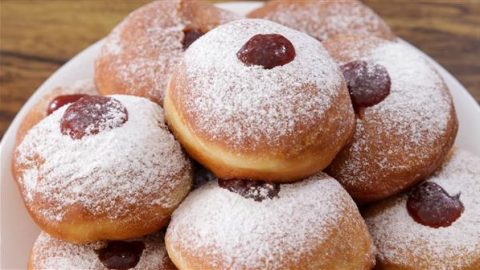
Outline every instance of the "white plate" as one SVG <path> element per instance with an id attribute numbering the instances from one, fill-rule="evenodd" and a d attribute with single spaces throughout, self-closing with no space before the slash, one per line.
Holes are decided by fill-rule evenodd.
<path id="1" fill-rule="evenodd" d="M 11 157 L 16 134 L 20 121 L 31 107 L 48 91 L 56 86 L 67 85 L 76 80 L 89 78 L 93 78 L 93 63 L 101 45 L 102 40 L 89 47 L 74 57 L 57 71 L 47 80 L 41 86 L 27 102 L 19 112 L 7 131 L 0 145 L 1 163 L 0 205 L 1 209 L 0 224 L 0 269 L 25 269 L 30 249 L 40 229 L 33 222 L 25 209 L 11 174 Z M 460 127 L 456 142 L 457 145 L 480 156 L 480 108 L 464 87 L 451 75 L 439 65 L 429 58 L 436 67 L 447 83 L 452 93 L 460 123 Z M 217 6 L 242 14 L 245 14 L 261 5 L 261 3 L 249 2 L 222 3 Z"/>

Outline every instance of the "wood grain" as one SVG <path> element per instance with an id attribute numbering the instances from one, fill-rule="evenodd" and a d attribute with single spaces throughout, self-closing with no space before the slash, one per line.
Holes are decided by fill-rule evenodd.
<path id="1" fill-rule="evenodd" d="M 1 0 L 0 5 L 0 136 L 2 136 L 20 108 L 45 79 L 77 53 L 103 37 L 124 17 L 132 10 L 150 1 L 144 0 L 114 0 L 109 1 L 87 0 L 45 0 L 41 1 L 31 0 Z M 434 58 L 462 82 L 479 103 L 480 100 L 480 0 L 451 0 L 447 1 L 435 0 L 422 1 L 404 0 L 365 0 L 366 3 L 380 14 L 399 36 L 410 42 Z"/>

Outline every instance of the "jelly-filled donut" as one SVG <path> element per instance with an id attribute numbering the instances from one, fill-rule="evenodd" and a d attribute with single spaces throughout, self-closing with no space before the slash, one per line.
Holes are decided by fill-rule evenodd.
<path id="1" fill-rule="evenodd" d="M 339 34 L 371 35 L 391 39 L 395 37 L 386 23 L 372 10 L 357 0 L 326 0 L 322 1 L 316 0 L 271 0 L 261 7 L 248 14 L 247 17 L 267 19 L 306 33 L 322 41 Z"/>
<path id="2" fill-rule="evenodd" d="M 290 184 L 284 184 L 237 180 L 222 180 L 209 182 L 192 192 L 173 214 L 165 236 L 166 247 L 170 258 L 179 269 L 344 269 L 371 269 L 374 264 L 374 248 L 366 226 L 353 200 L 337 181 L 323 173 L 319 173 L 304 180 Z"/>
<path id="3" fill-rule="evenodd" d="M 51 90 L 36 103 L 23 119 L 18 129 L 16 137 L 16 145 L 20 144 L 21 141 L 25 135 L 32 127 L 54 111 L 62 106 L 73 102 L 86 95 L 93 95 L 98 94 L 92 80 L 80 80 L 66 86 L 56 87 Z"/>
<path id="4" fill-rule="evenodd" d="M 164 243 L 164 238 L 162 233 L 158 233 L 150 235 L 137 239 L 118 241 L 100 241 L 88 244 L 74 244 L 53 238 L 43 231 L 39 236 L 34 244 L 30 257 L 28 267 L 29 270 L 57 269 L 68 270 L 108 270 L 110 269 L 123 270 L 131 269 L 136 270 L 175 270 L 175 267 L 168 257 Z"/>
<path id="5" fill-rule="evenodd" d="M 32 217 L 42 229 L 57 238 L 77 243 L 83 243 L 101 240 L 120 240 L 144 235 L 162 228 L 167 222 L 171 213 L 188 193 L 192 183 L 191 163 L 183 153 L 180 145 L 166 127 L 162 107 L 144 98 L 131 96 L 114 95 L 105 97 L 101 96 L 86 96 L 71 104 L 61 107 L 32 128 L 15 151 L 13 163 L 13 174 L 18 183 L 24 202 Z"/>
<path id="6" fill-rule="evenodd" d="M 107 38 L 96 61 L 95 68 L 95 79 L 99 92 L 105 95 L 110 94 L 128 94 L 146 97 L 161 105 L 170 74 L 183 55 L 186 48 L 200 36 L 219 25 L 239 17 L 227 11 L 215 7 L 205 1 L 187 0 L 169 0 L 167 1 L 156 1 L 146 5 L 133 12 L 118 25 Z"/>
<path id="7" fill-rule="evenodd" d="M 408 188 L 432 173 L 442 164 L 454 141 L 458 126 L 455 110 L 448 88 L 440 76 L 421 54 L 402 42 L 395 42 L 369 36 L 338 36 L 323 43 L 340 65 L 347 83 L 357 117 L 355 135 L 353 141 L 343 149 L 326 171 L 340 182 L 357 202 L 363 203 L 382 199 Z"/>
<path id="8" fill-rule="evenodd" d="M 377 261 L 378 269 L 393 269 L 412 270 L 416 269 L 435 270 L 441 269 L 458 270 L 469 270 L 480 269 L 480 159 L 465 151 L 456 149 L 447 162 L 432 176 L 422 183 L 414 187 L 408 192 L 388 199 L 370 207 L 365 213 L 366 221 L 378 250 Z"/>
<path id="9" fill-rule="evenodd" d="M 184 58 L 172 76 L 165 99 L 164 105 L 167 121 L 179 140 L 192 157 L 222 179 L 239 179 L 266 180 L 280 182 L 298 180 L 313 174 L 327 166 L 339 151 L 353 136 L 355 118 L 346 86 L 340 70 L 319 42 L 305 34 L 266 20 L 254 19 L 236 20 L 220 26 L 198 39 L 186 52 Z"/>

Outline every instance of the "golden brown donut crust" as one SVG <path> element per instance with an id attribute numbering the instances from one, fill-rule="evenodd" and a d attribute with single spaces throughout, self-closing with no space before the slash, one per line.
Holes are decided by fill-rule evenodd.
<path id="1" fill-rule="evenodd" d="M 126 208 L 125 212 L 136 214 L 112 220 L 107 214 L 100 215 L 91 213 L 86 209 L 80 205 L 70 206 L 67 212 L 61 221 L 53 221 L 39 214 L 44 209 L 50 208 L 55 206 L 46 198 L 37 197 L 34 204 L 25 204 L 30 216 L 41 229 L 54 237 L 73 243 L 83 244 L 102 239 L 115 240 L 121 240 L 139 237 L 155 232 L 169 224 L 170 214 L 174 211 L 176 207 L 165 208 L 160 206 L 156 207 L 149 206 L 149 212 L 145 211 L 145 205 L 140 204 Z M 181 202 L 190 189 L 190 184 L 179 176 L 171 180 L 183 183 L 183 185 L 169 195 L 172 201 Z M 19 172 L 16 167 L 14 170 L 14 178 L 18 180 Z M 146 196 L 146 200 L 156 200 L 158 196 Z M 22 193 L 25 193 L 21 185 L 18 185 Z"/>
<path id="2" fill-rule="evenodd" d="M 372 35 L 390 39 L 395 37 L 386 23 L 372 10 L 357 0 L 270 0 L 263 6 L 249 13 L 246 17 L 255 18 L 262 18 L 274 21 L 297 30 L 304 32 L 320 40 L 325 40 L 339 34 L 353 34 Z"/>
<path id="3" fill-rule="evenodd" d="M 363 222 L 354 222 L 349 218 L 344 218 L 338 223 L 328 225 L 336 228 L 324 243 L 320 245 L 312 252 L 310 256 L 305 256 L 301 263 L 293 262 L 283 265 L 281 269 L 290 270 L 371 270 L 375 264 L 375 257 L 372 252 L 367 255 L 361 253 L 367 253 L 374 248 L 368 235 L 366 236 Z M 178 269 L 183 270 L 195 269 L 212 270 L 219 269 L 208 264 L 211 261 L 221 261 L 221 258 L 208 256 L 200 251 L 196 253 L 189 253 L 184 250 L 173 242 L 171 244 L 166 238 L 166 243 L 169 256 Z M 281 255 L 287 257 L 293 256 L 296 252 L 287 252 Z M 346 209 L 344 215 L 350 214 Z M 265 269 L 275 269 L 266 267 Z M 198 256 L 199 252 L 202 255 Z"/>
<path id="4" fill-rule="evenodd" d="M 61 95 L 80 94 L 84 94 L 93 95 L 98 94 L 92 81 L 88 80 L 83 81 L 78 81 L 69 86 L 56 87 L 50 90 L 46 95 L 42 97 L 40 101 L 32 107 L 30 111 L 26 114 L 19 127 L 17 133 L 16 137 L 15 146 L 18 146 L 26 134 L 32 127 L 43 119 L 47 116 L 47 110 L 50 103 L 53 99 Z"/>
<path id="5" fill-rule="evenodd" d="M 345 218 L 338 223 L 328 225 L 336 228 L 324 243 L 320 245 L 312 252 L 310 256 L 303 258 L 302 263 L 293 262 L 283 265 L 281 269 L 290 270 L 370 270 L 375 264 L 375 257 L 372 252 L 367 255 L 362 255 L 362 252 L 367 253 L 374 248 L 368 235 L 366 237 L 364 225 L 360 222 L 352 223 L 352 219 Z M 196 269 L 213 270 L 218 269 L 209 265 L 209 261 L 221 261 L 221 258 L 208 256 L 200 251 L 194 254 L 190 254 L 174 243 L 170 243 L 167 238 L 166 243 L 169 256 L 178 269 L 183 270 Z M 287 252 L 282 255 L 288 257 L 293 256 L 295 252 Z M 350 214 L 346 209 L 344 215 Z M 275 269 L 266 267 L 265 269 Z M 200 252 L 201 257 L 197 256 Z"/>
<path id="6" fill-rule="evenodd" d="M 448 269 L 457 270 L 473 270 L 480 269 L 480 219 L 478 215 L 479 204 L 478 196 L 480 189 L 480 158 L 460 149 L 454 149 L 445 162 L 427 181 L 431 181 L 442 187 L 451 196 L 460 193 L 460 200 L 465 208 L 460 217 L 448 227 L 432 228 L 418 223 L 411 218 L 406 209 L 406 202 L 408 198 L 408 193 L 400 194 L 375 204 L 364 210 L 364 216 L 378 249 L 376 270 L 415 270 L 419 269 L 426 270 Z"/>
<path id="7" fill-rule="evenodd" d="M 272 115 L 257 116 L 261 111 L 251 112 L 251 116 L 256 118 L 251 125 L 248 119 L 242 118 L 243 111 L 232 117 L 232 128 L 238 127 L 236 134 L 251 134 L 237 138 L 228 131 L 228 124 L 219 120 L 216 124 L 210 110 L 205 110 L 201 113 L 192 103 L 196 100 L 210 100 L 210 95 L 195 87 L 198 77 L 191 76 L 186 61 L 180 64 L 172 76 L 167 89 L 164 105 L 167 122 L 178 140 L 192 157 L 220 178 L 226 179 L 239 178 L 286 182 L 302 179 L 323 169 L 330 163 L 338 151 L 353 137 L 354 114 L 346 86 L 335 64 L 330 62 L 328 54 L 324 54 L 320 44 L 306 35 L 264 20 L 240 20 L 220 27 L 206 35 L 195 44 L 200 46 L 190 48 L 188 54 L 203 54 L 198 47 L 206 48 L 210 42 L 203 39 L 209 35 L 212 39 L 218 32 L 242 29 L 244 23 L 246 29 L 254 29 L 265 24 L 269 27 L 280 27 L 301 36 L 309 41 L 297 46 L 312 46 L 325 66 L 318 74 L 326 73 L 322 79 L 325 85 L 317 86 L 298 80 L 287 65 L 278 68 L 277 77 L 283 76 L 287 77 L 282 84 L 288 81 L 296 81 L 292 85 L 279 85 L 274 98 L 280 99 L 284 96 L 302 95 L 307 98 L 310 94 L 317 101 L 322 94 L 324 100 L 328 100 L 328 104 L 320 104 L 325 108 L 321 114 L 316 111 L 309 116 L 314 115 L 313 119 L 299 120 L 300 113 L 292 113 L 282 108 L 284 103 L 267 104 L 267 106 L 277 106 L 279 118 L 291 113 L 290 122 L 295 122 L 295 127 L 291 133 L 282 133 L 284 128 L 272 131 L 264 135 L 258 119 L 270 119 Z M 235 72 L 217 74 L 205 69 L 205 77 L 225 76 L 227 83 L 240 85 L 251 78 L 243 77 L 234 78 Z M 307 99 L 292 99 L 286 100 L 298 109 L 306 106 Z M 212 129 L 205 128 L 206 118 L 212 119 L 209 123 L 223 130 L 211 132 Z M 218 89 L 219 95 L 230 92 L 225 86 Z M 256 91 L 261 92 L 270 86 L 256 85 Z M 232 98 L 241 99 L 244 92 Z M 304 63 L 302 69 L 312 69 Z M 236 50 L 234 44 L 228 50 Z M 302 65 L 297 62 L 295 68 Z M 329 85 L 333 88 L 325 90 Z M 262 102 L 269 103 L 264 98 Z M 282 123 L 287 122 L 282 118 Z M 234 63 L 238 66 L 243 64 Z"/>
<path id="8" fill-rule="evenodd" d="M 357 117 L 356 133 L 352 142 L 343 149 L 328 168 L 327 172 L 340 181 L 357 202 L 364 203 L 379 200 L 406 189 L 433 173 L 442 163 L 453 145 L 458 129 L 458 122 L 450 93 L 442 78 L 422 56 L 398 41 L 393 42 L 374 37 L 358 36 L 338 36 L 323 43 L 332 56 L 341 64 L 360 59 L 376 62 L 385 60 L 392 82 L 391 93 L 385 100 L 374 106 L 365 108 L 362 117 Z M 397 70 L 393 59 L 397 60 L 403 68 Z M 404 68 L 408 66 L 413 70 L 419 71 L 417 75 Z M 405 53 L 406 60 L 402 60 L 399 51 Z M 430 75 L 431 82 L 427 82 L 425 73 Z M 410 100 L 402 100 L 402 96 L 409 95 Z M 429 96 L 422 95 L 422 86 L 424 92 L 428 90 Z M 435 125 L 444 126 L 443 130 L 437 130 Z M 418 95 L 414 93 L 412 89 L 418 89 Z M 411 112 L 416 112 L 414 116 L 409 116 Z"/>
<path id="9" fill-rule="evenodd" d="M 164 105 L 166 112 L 167 121 L 176 137 L 191 156 L 222 179 L 243 178 L 284 182 L 288 182 L 306 177 L 324 168 L 330 164 L 336 152 L 353 137 L 353 129 L 348 126 L 352 126 L 353 117 L 343 123 L 331 121 L 345 115 L 351 115 L 351 110 L 340 110 L 336 107 L 332 107 L 326 112 L 326 116 L 315 127 L 305 126 L 305 130 L 316 129 L 316 134 L 309 134 L 305 132 L 303 137 L 299 136 L 285 138 L 280 147 L 276 149 L 271 150 L 266 142 L 255 149 L 245 149 L 239 153 L 230 150 L 228 142 L 216 141 L 212 142 L 208 134 L 204 134 L 194 129 L 191 118 L 187 116 L 173 104 L 179 105 L 179 102 L 171 101 L 183 98 L 179 95 L 173 98 L 167 93 Z M 348 108 L 350 100 L 343 90 L 336 101 L 342 108 Z M 346 128 L 350 129 L 339 137 L 337 131 Z M 302 142 L 305 144 L 292 145 L 291 141 Z M 182 91 L 175 87 L 177 93 Z M 189 84 L 183 84 L 184 88 Z"/>
<path id="10" fill-rule="evenodd" d="M 95 81 L 100 93 L 105 95 L 114 94 L 127 94 L 145 97 L 161 105 L 170 74 L 183 55 L 183 48 L 182 41 L 184 37 L 183 30 L 194 29 L 205 33 L 218 25 L 239 17 L 227 11 L 215 7 L 206 1 L 188 0 L 169 0 L 167 1 L 155 1 L 140 8 L 133 12 L 117 26 L 107 38 L 95 65 Z"/>
<path id="11" fill-rule="evenodd" d="M 99 240 L 119 240 L 137 237 L 157 231 L 168 223 L 170 215 L 190 190 L 192 178 L 191 164 L 164 124 L 163 112 L 159 106 L 145 99 L 131 96 L 113 96 L 124 104 L 129 114 L 129 119 L 122 127 L 92 135 L 94 140 L 66 140 L 57 129 L 59 119 L 67 107 L 62 107 L 36 125 L 17 148 L 14 154 L 12 165 L 12 173 L 17 182 L 27 209 L 35 222 L 46 232 L 60 239 L 75 243 L 86 243 Z M 137 129 L 144 129 L 141 135 L 135 133 Z M 110 137 L 107 132 L 116 133 Z"/>
<path id="12" fill-rule="evenodd" d="M 209 183 L 192 192 L 173 215 L 172 220 L 167 230 L 166 245 L 170 258 L 179 269 L 266 269 L 327 270 L 372 269 L 375 261 L 373 246 L 365 224 L 352 200 L 337 182 L 322 172 L 305 180 L 291 184 L 281 184 L 279 197 L 259 202 L 253 202 L 236 194 L 218 187 L 216 183 Z M 213 233 L 221 236 L 211 239 Z M 304 212 L 306 204 L 310 212 Z M 249 207 L 257 209 L 249 211 Z"/>
<path id="13" fill-rule="evenodd" d="M 98 270 L 108 270 L 98 258 L 97 251 L 107 245 L 107 241 L 101 241 L 88 244 L 74 244 L 59 240 L 50 236 L 45 232 L 41 232 L 34 244 L 30 255 L 27 269 L 32 270 L 52 269 L 52 268 L 65 270 L 67 269 Z M 156 233 L 136 239 L 131 239 L 127 241 L 141 241 L 145 246 L 137 264 L 132 270 L 175 270 L 177 269 L 168 257 L 164 243 L 164 233 Z"/>

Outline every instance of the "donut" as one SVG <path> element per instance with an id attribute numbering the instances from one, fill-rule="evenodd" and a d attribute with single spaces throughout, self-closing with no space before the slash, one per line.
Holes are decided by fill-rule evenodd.
<path id="1" fill-rule="evenodd" d="M 440 269 L 463 270 L 469 270 L 480 269 L 480 159 L 466 151 L 457 149 L 443 166 L 432 176 L 406 193 L 393 197 L 372 206 L 366 210 L 365 215 L 366 221 L 378 251 L 378 269 L 396 269 L 411 270 L 415 269 L 436 270 Z"/>
<path id="2" fill-rule="evenodd" d="M 340 150 L 353 136 L 355 118 L 346 86 L 339 68 L 319 42 L 305 34 L 266 20 L 256 19 L 243 19 L 222 25 L 204 35 L 191 45 L 182 61 L 171 76 L 164 102 L 165 115 L 170 128 L 191 156 L 221 179 L 244 179 L 282 182 L 298 180 L 314 174 L 326 167 Z"/>
<path id="3" fill-rule="evenodd" d="M 345 269 L 371 269 L 374 264 L 374 248 L 366 226 L 353 200 L 337 181 L 323 173 L 319 173 L 304 180 L 290 184 L 239 180 L 221 180 L 208 182 L 191 193 L 173 214 L 164 239 L 169 256 L 178 269 Z"/>
<path id="4" fill-rule="evenodd" d="M 145 97 L 161 105 L 170 74 L 183 55 L 185 49 L 197 38 L 218 25 L 229 21 L 238 18 L 238 15 L 229 12 L 215 7 L 205 1 L 187 0 L 169 0 L 152 2 L 134 11 L 117 26 L 105 40 L 95 64 L 95 81 L 100 93 L 105 95 L 114 94 L 127 94 Z"/>
<path id="5" fill-rule="evenodd" d="M 27 134 L 15 151 L 13 161 L 13 175 L 17 182 L 25 204 L 32 217 L 42 230 L 57 238 L 74 243 L 86 243 L 101 240 L 120 240 L 137 237 L 159 230 L 167 223 L 171 213 L 187 194 L 192 184 L 192 174 L 190 162 L 183 152 L 180 145 L 166 127 L 162 107 L 144 98 L 132 96 L 114 95 L 105 97 L 101 96 L 86 96 L 73 103 L 60 108 L 34 126 Z"/>
<path id="6" fill-rule="evenodd" d="M 85 270 L 131 269 L 144 270 L 177 270 L 168 257 L 165 247 L 162 233 L 158 233 L 150 235 L 137 239 L 122 241 L 100 241 L 88 244 L 74 244 L 54 238 L 43 232 L 42 232 L 35 242 L 30 257 L 28 267 L 29 270 L 51 269 L 74 270 L 80 269 Z"/>
<path id="7" fill-rule="evenodd" d="M 385 198 L 408 188 L 431 174 L 442 164 L 453 144 L 458 128 L 458 123 L 452 99 L 448 89 L 441 77 L 422 55 L 408 45 L 400 41 L 390 41 L 371 36 L 338 36 L 322 43 L 341 66 L 356 113 L 356 129 L 353 141 L 341 151 L 327 169 L 328 173 L 340 182 L 358 203 L 367 203 Z"/>
<path id="8" fill-rule="evenodd" d="M 250 12 L 246 17 L 253 18 L 261 18 L 270 20 L 306 33 L 322 41 L 339 34 L 352 35 L 371 35 L 381 37 L 387 39 L 391 39 L 395 37 L 386 23 L 372 10 L 357 0 L 326 1 L 310 0 L 270 0 L 263 6 Z"/>
<path id="9" fill-rule="evenodd" d="M 92 80 L 80 80 L 69 85 L 56 87 L 52 89 L 37 102 L 30 110 L 23 119 L 17 131 L 15 145 L 18 146 L 25 135 L 33 126 L 39 122 L 49 114 L 63 105 L 70 103 L 78 99 L 84 95 L 93 95 L 98 94 Z"/>

